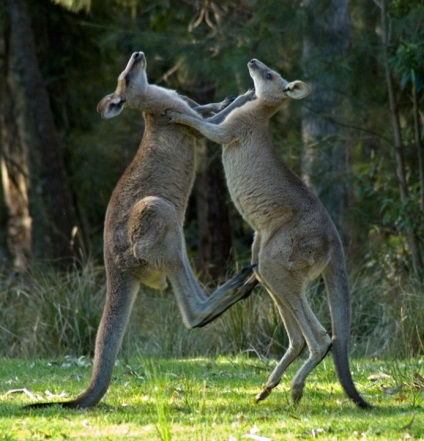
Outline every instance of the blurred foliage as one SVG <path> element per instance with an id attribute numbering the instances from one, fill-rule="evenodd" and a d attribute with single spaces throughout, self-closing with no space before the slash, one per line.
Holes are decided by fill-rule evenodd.
<path id="1" fill-rule="evenodd" d="M 102 2 L 75 0 L 41 0 L 29 5 L 38 45 L 38 54 L 57 123 L 65 144 L 65 156 L 73 191 L 91 243 L 91 252 L 96 258 L 101 256 L 104 212 L 112 189 L 136 150 L 143 128 L 141 115 L 128 111 L 115 120 L 101 121 L 95 110 L 97 102 L 106 94 L 114 90 L 117 77 L 133 51 L 142 50 L 147 54 L 149 80 L 195 97 L 204 89 L 215 90 L 216 100 L 242 92 L 252 85 L 245 65 L 250 58 L 256 57 L 280 71 L 288 79 L 302 79 L 302 32 L 311 20 L 320 20 L 319 10 L 314 16 L 307 14 L 300 0 L 286 3 L 282 6 L 274 0 L 196 0 L 151 0 L 140 2 L 132 0 L 106 0 Z M 351 42 L 348 55 L 337 68 L 341 76 L 348 72 L 350 87 L 344 91 L 342 76 L 337 86 L 341 99 L 349 103 L 349 109 L 336 116 L 336 123 L 346 128 L 351 174 L 345 176 L 352 190 L 352 200 L 345 216 L 350 241 L 347 252 L 354 262 L 361 262 L 369 256 L 373 262 L 388 254 L 406 272 L 410 266 L 407 246 L 393 247 L 393 243 L 406 244 L 406 222 L 413 222 L 419 237 L 423 237 L 423 214 L 418 205 L 419 185 L 409 89 L 414 83 L 420 104 L 423 99 L 422 85 L 424 68 L 422 24 L 424 9 L 420 1 L 390 1 L 391 44 L 390 54 L 402 127 L 410 196 L 406 205 L 400 204 L 396 179 L 396 165 L 388 109 L 386 86 L 380 52 L 379 8 L 364 0 L 353 0 L 350 5 L 351 27 Z M 302 147 L 300 135 L 302 105 L 292 102 L 270 122 L 271 134 L 288 165 L 300 175 Z M 233 235 L 238 255 L 248 259 L 251 233 L 229 201 L 234 227 Z M 193 225 L 195 214 L 189 207 L 187 225 Z M 321 66 L 323 76 L 327 70 L 336 66 Z M 188 236 L 188 244 L 197 242 Z M 186 233 L 197 231 L 191 226 Z"/>
<path id="2" fill-rule="evenodd" d="M 282 73 L 287 79 L 302 79 L 302 33 L 311 17 L 306 14 L 301 0 L 282 3 L 276 0 L 135 0 L 74 1 L 70 0 L 28 2 L 33 25 L 37 37 L 37 49 L 56 119 L 64 141 L 65 156 L 73 192 L 91 244 L 91 253 L 97 261 L 101 259 L 104 214 L 113 187 L 133 156 L 143 132 L 143 118 L 135 112 L 124 112 L 121 117 L 103 122 L 95 110 L 99 99 L 115 90 L 117 76 L 124 68 L 131 53 L 140 50 L 146 53 L 150 81 L 195 97 L 204 88 L 216 90 L 216 99 L 243 92 L 252 85 L 245 65 L 250 58 L 258 58 Z M 343 61 L 343 66 L 323 66 L 323 76 L 326 69 L 349 73 L 350 89 L 343 89 L 344 77 L 338 85 L 340 95 L 350 106 L 343 115 L 335 115 L 336 122 L 347 129 L 345 141 L 349 147 L 350 174 L 347 175 L 352 200 L 345 217 L 350 242 L 347 249 L 352 271 L 359 280 L 362 274 L 375 273 L 376 290 L 358 289 L 365 315 L 368 307 L 372 303 L 387 302 L 387 311 L 376 310 L 373 316 L 361 323 L 360 321 L 354 323 L 363 332 L 372 334 L 375 322 L 393 319 L 395 324 L 407 325 L 408 320 L 399 312 L 407 302 L 410 312 L 420 299 L 416 294 L 405 295 L 405 290 L 399 288 L 411 272 L 410 252 L 407 245 L 408 223 L 413 223 L 423 251 L 424 215 L 419 206 L 419 176 L 412 118 L 411 86 L 415 85 L 421 110 L 424 96 L 424 8 L 420 0 L 390 0 L 391 43 L 390 43 L 391 70 L 395 79 L 398 109 L 402 128 L 409 194 L 406 204 L 400 203 L 392 131 L 382 62 L 379 7 L 368 0 L 352 0 L 350 3 L 351 42 L 348 56 Z M 270 121 L 271 134 L 283 158 L 294 171 L 301 173 L 301 104 L 292 102 Z M 251 231 L 230 203 L 234 242 L 239 260 L 249 260 Z M 196 243 L 191 236 L 197 231 L 191 226 L 196 219 L 192 209 L 189 207 L 187 223 L 187 243 Z M 380 342 L 390 336 L 386 328 L 381 335 Z M 236 327 L 234 341 L 243 340 Z M 237 320 L 237 309 L 227 318 Z M 390 294 L 373 297 L 376 291 Z M 411 288 L 408 293 L 418 293 L 418 288 Z M 413 334 L 415 324 L 405 336 Z M 253 315 L 244 318 L 253 321 Z M 421 343 L 415 345 L 422 351 Z"/>
<path id="3" fill-rule="evenodd" d="M 252 84 L 245 66 L 251 57 L 258 58 L 279 71 L 288 79 L 302 79 L 302 33 L 309 20 L 300 0 L 282 3 L 276 0 L 144 0 L 101 0 L 38 0 L 28 4 L 36 37 L 38 55 L 58 127 L 62 135 L 67 169 L 77 206 L 85 227 L 94 261 L 101 261 L 104 213 L 113 188 L 137 149 L 143 130 L 141 114 L 129 111 L 110 121 L 102 121 L 95 110 L 98 100 L 115 89 L 117 77 L 133 51 L 143 50 L 147 55 L 149 81 L 195 96 L 205 88 L 216 91 L 216 100 L 245 91 Z M 400 203 L 395 156 L 381 53 L 379 11 L 377 6 L 368 0 L 351 0 L 351 42 L 348 55 L 341 66 L 322 66 L 323 76 L 327 69 L 349 73 L 350 88 L 345 90 L 342 74 L 337 86 L 340 97 L 350 105 L 343 114 L 335 115 L 336 122 L 345 128 L 351 172 L 347 175 L 352 200 L 345 216 L 350 241 L 347 247 L 352 277 L 353 321 L 352 325 L 354 348 L 369 355 L 391 352 L 412 355 L 424 352 L 421 321 L 423 312 L 422 282 L 410 277 L 411 261 L 407 241 L 408 228 L 412 222 L 423 250 L 424 214 L 419 205 L 420 185 L 412 116 L 411 87 L 415 86 L 421 109 L 423 104 L 424 50 L 424 8 L 420 0 L 391 0 L 389 11 L 391 26 L 390 62 L 395 82 L 407 172 L 409 195 L 406 203 Z M 83 274 L 57 276 L 48 270 L 22 276 L 24 280 L 7 279 L 7 271 L 0 275 L 1 339 L 4 355 L 48 354 L 52 348 L 58 352 L 88 353 L 92 348 L 105 282 L 91 262 Z M 147 291 L 145 301 L 140 307 L 145 324 L 137 343 L 146 345 L 146 353 L 180 355 L 203 353 L 206 339 L 210 344 L 209 353 L 247 351 L 278 354 L 287 343 L 277 312 L 266 294 L 252 297 L 205 330 L 192 333 L 184 330 L 171 297 Z M 301 104 L 291 102 L 269 122 L 271 135 L 285 162 L 297 173 L 301 173 Z M 249 261 L 252 233 L 228 199 L 237 261 Z M 311 291 L 311 302 L 323 323 L 328 323 L 328 311 L 319 281 Z M 186 234 L 191 254 L 196 243 L 195 210 L 192 205 L 187 212 Z M 86 308 L 88 312 L 81 316 L 79 308 Z M 140 323 L 130 324 L 136 329 Z"/>
<path id="4" fill-rule="evenodd" d="M 105 297 L 106 282 L 103 268 L 90 261 L 82 269 L 75 268 L 67 273 L 59 272 L 48 265 L 35 265 L 25 274 L 12 274 L 0 271 L 0 357 L 30 358 L 91 355 Z M 181 357 L 246 353 L 255 358 L 267 359 L 280 357 L 287 347 L 288 342 L 285 330 L 274 303 L 263 287 L 258 287 L 249 298 L 235 305 L 218 319 L 206 327 L 193 330 L 186 329 L 181 320 L 175 298 L 170 289 L 160 292 L 147 288 L 141 293 L 135 304 L 123 346 L 123 357 L 131 357 L 138 353 L 145 357 Z M 412 277 L 394 282 L 386 277 L 390 266 L 383 255 L 381 260 L 374 262 L 368 257 L 368 265 L 351 274 L 352 309 L 351 352 L 356 356 L 400 358 L 424 355 L 424 331 L 422 324 L 424 305 L 422 301 L 423 283 Z M 308 295 L 311 306 L 321 323 L 329 330 L 331 325 L 327 301 L 323 283 L 315 281 Z M 210 281 L 209 290 L 213 289 L 214 283 Z M 392 242 L 393 247 L 402 246 Z"/>

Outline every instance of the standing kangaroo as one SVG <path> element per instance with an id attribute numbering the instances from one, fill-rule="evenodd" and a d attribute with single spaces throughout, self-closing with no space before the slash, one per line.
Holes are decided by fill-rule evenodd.
<path id="1" fill-rule="evenodd" d="M 348 361 L 348 342 L 350 329 L 351 309 L 344 253 L 339 235 L 328 213 L 319 200 L 298 177 L 287 168 L 274 148 L 268 130 L 268 120 L 280 109 L 287 98 L 301 99 L 310 94 L 310 86 L 300 81 L 288 82 L 261 62 L 254 59 L 248 63 L 249 72 L 254 82 L 256 99 L 237 108 L 218 125 L 202 120 L 196 115 L 171 109 L 166 112 L 172 122 L 184 124 L 197 130 L 203 135 L 215 142 L 223 145 L 223 163 L 230 195 L 236 206 L 244 218 L 255 230 L 252 252 L 252 262 L 258 263 L 256 277 L 265 287 L 275 302 L 285 326 L 289 339 L 289 347 L 269 378 L 263 390 L 256 397 L 257 402 L 265 399 L 278 384 L 287 368 L 299 355 L 307 344 L 310 356 L 297 373 L 292 383 L 291 394 L 294 402 L 298 402 L 302 396 L 307 376 L 321 361 L 332 346 L 337 374 L 343 389 L 356 405 L 362 408 L 371 407 L 357 391 L 353 382 Z M 305 292 L 310 281 L 321 274 L 327 287 L 332 325 L 332 340 L 315 316 L 308 303 Z"/>
<path id="2" fill-rule="evenodd" d="M 107 279 L 106 301 L 96 340 L 92 377 L 88 388 L 74 400 L 60 403 L 35 403 L 27 407 L 36 408 L 58 405 L 68 408 L 84 408 L 96 405 L 106 392 L 110 383 L 113 368 L 140 283 L 161 290 L 167 287 L 167 277 L 173 289 L 185 325 L 189 328 L 202 326 L 216 318 L 232 305 L 249 294 L 250 290 L 242 289 L 234 293 L 235 289 L 241 286 L 252 271 L 252 266 L 244 269 L 236 276 L 228 281 L 209 297 L 202 291 L 193 273 L 187 256 L 183 232 L 184 215 L 195 175 L 195 132 L 183 126 L 170 125 L 164 111 L 169 108 L 197 116 L 188 103 L 197 105 L 174 91 L 148 84 L 146 70 L 147 63 L 143 52 L 136 52 L 131 57 L 124 71 L 120 74 L 116 91 L 100 100 L 97 108 L 103 118 L 111 118 L 120 114 L 125 107 L 144 112 L 145 130 L 139 149 L 114 190 L 107 208 L 104 233 L 104 257 Z M 215 107 L 207 105 L 206 112 Z"/>

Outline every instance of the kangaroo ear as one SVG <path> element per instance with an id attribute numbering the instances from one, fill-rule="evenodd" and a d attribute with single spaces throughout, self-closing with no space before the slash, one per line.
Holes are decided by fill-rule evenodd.
<path id="1" fill-rule="evenodd" d="M 113 94 L 111 94 L 106 96 L 98 103 L 97 107 L 97 111 L 101 114 L 102 118 L 107 119 L 113 118 L 121 113 L 124 107 L 125 99 L 120 96 Z"/>
<path id="2" fill-rule="evenodd" d="M 287 96 L 294 99 L 302 99 L 306 97 L 310 94 L 312 90 L 310 86 L 302 81 L 297 80 L 288 84 L 284 90 Z"/>

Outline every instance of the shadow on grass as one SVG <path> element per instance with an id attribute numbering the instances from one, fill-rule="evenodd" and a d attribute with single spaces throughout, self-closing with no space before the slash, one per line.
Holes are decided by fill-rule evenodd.
<path id="1" fill-rule="evenodd" d="M 115 369 L 114 378 L 108 392 L 107 402 L 103 401 L 90 410 L 74 410 L 57 407 L 33 410 L 27 410 L 22 407 L 31 403 L 29 399 L 24 401 L 24 396 L 2 396 L 0 403 L 0 416 L 14 417 L 18 418 L 55 416 L 71 418 L 83 415 L 114 415 L 112 419 L 127 418 L 145 423 L 157 420 L 158 405 L 166 407 L 173 421 L 184 421 L 189 425 L 189 417 L 199 414 L 210 417 L 214 415 L 226 416 L 243 415 L 251 419 L 259 418 L 284 419 L 303 421 L 308 418 L 317 419 L 324 417 L 329 420 L 376 422 L 399 417 L 411 420 L 415 415 L 424 413 L 422 406 L 423 397 L 410 391 L 407 398 L 384 396 L 377 387 L 368 388 L 367 400 L 375 407 L 371 410 L 366 411 L 359 409 L 347 399 L 336 383 L 318 380 L 323 376 L 312 377 L 305 389 L 304 397 L 298 405 L 293 405 L 290 400 L 290 375 L 285 376 L 280 386 L 276 388 L 266 400 L 258 404 L 254 403 L 254 398 L 273 368 L 258 361 L 245 358 L 223 359 L 200 358 L 196 359 L 150 360 L 133 360 L 131 366 L 124 364 Z M 69 390 L 75 391 L 77 387 L 82 391 L 88 380 L 87 374 L 91 369 L 72 367 L 72 370 L 64 370 L 60 364 L 37 370 L 37 383 L 42 384 L 61 378 L 57 383 L 58 387 L 64 387 L 64 380 L 75 377 L 79 372 L 83 372 L 85 379 L 76 385 L 68 385 Z M 30 376 L 27 370 L 24 375 Z M 25 382 L 25 376 L 20 381 Z"/>

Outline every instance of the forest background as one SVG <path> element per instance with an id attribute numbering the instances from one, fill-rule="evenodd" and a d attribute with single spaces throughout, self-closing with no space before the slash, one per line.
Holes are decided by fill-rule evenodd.
<path id="1" fill-rule="evenodd" d="M 424 172 L 423 149 L 424 7 L 421 0 L 233 0 L 53 0 L 0 0 L 0 148 L 1 180 L 0 205 L 0 356 L 44 356 L 91 353 L 104 297 L 105 285 L 102 257 L 102 236 L 105 210 L 113 188 L 136 151 L 143 132 L 143 117 L 132 110 L 111 121 L 102 121 L 95 110 L 98 100 L 115 89 L 117 77 L 134 51 L 145 51 L 150 82 L 175 89 L 203 104 L 244 92 L 252 85 L 245 64 L 256 57 L 291 81 L 299 78 L 312 84 L 313 94 L 302 102 L 291 102 L 271 120 L 270 131 L 283 160 L 312 187 L 329 210 L 343 238 L 349 266 L 353 304 L 352 349 L 363 355 L 422 355 L 424 350 L 422 319 L 424 312 Z M 171 294 L 143 290 L 142 297 L 126 345 L 137 344 L 145 353 L 177 356 L 189 354 L 248 351 L 268 355 L 279 351 L 287 343 L 282 325 L 267 294 L 260 291 L 203 331 L 184 331 Z M 220 147 L 205 141 L 198 153 L 198 172 L 186 219 L 185 232 L 188 249 L 196 272 L 205 285 L 212 287 L 249 261 L 252 231 L 236 211 L 229 198 L 220 161 Z M 330 327 L 322 284 L 318 280 L 311 288 L 311 302 L 325 324 Z"/>

